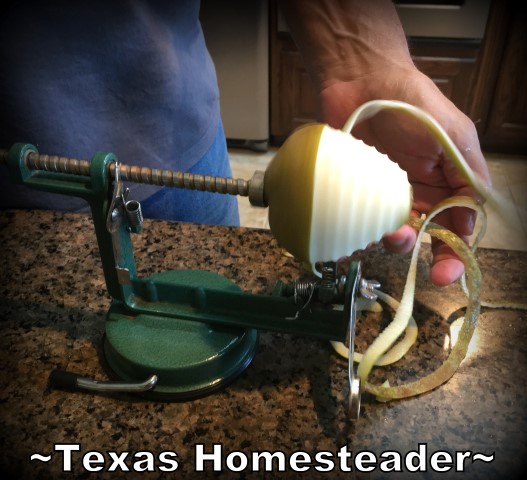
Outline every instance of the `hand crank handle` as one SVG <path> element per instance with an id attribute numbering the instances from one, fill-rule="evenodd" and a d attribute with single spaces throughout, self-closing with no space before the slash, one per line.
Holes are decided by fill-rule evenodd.
<path id="1" fill-rule="evenodd" d="M 60 389 L 71 390 L 76 390 L 81 389 L 102 392 L 144 392 L 153 389 L 157 383 L 158 377 L 153 375 L 142 382 L 128 382 L 116 381 L 102 382 L 87 378 L 75 373 L 65 371 L 58 369 L 54 369 L 49 376 L 49 383 L 51 387 Z"/>

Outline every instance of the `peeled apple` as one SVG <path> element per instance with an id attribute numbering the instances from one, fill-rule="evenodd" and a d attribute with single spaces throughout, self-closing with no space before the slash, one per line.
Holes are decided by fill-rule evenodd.
<path id="1" fill-rule="evenodd" d="M 412 202 L 412 190 L 405 172 L 385 155 L 348 134 L 324 124 L 310 124 L 297 129 L 284 143 L 266 169 L 264 181 L 264 197 L 269 207 L 269 221 L 271 230 L 280 245 L 298 259 L 311 265 L 313 269 L 316 262 L 334 261 L 366 247 L 369 243 L 379 240 L 384 234 L 395 230 L 408 221 Z"/>

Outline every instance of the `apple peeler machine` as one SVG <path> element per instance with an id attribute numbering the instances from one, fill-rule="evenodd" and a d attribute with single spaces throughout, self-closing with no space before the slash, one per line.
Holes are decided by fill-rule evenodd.
<path id="1" fill-rule="evenodd" d="M 263 195 L 264 172 L 258 172 L 248 181 L 205 176 L 121 165 L 112 153 L 99 152 L 89 161 L 40 154 L 33 145 L 20 143 L 0 152 L 0 163 L 7 163 L 11 178 L 32 188 L 84 198 L 90 206 L 107 288 L 112 300 L 106 319 L 103 345 L 104 359 L 110 371 L 112 381 L 100 382 L 58 369 L 50 373 L 50 384 L 55 387 L 101 391 L 139 392 L 149 398 L 167 400 L 186 400 L 213 393 L 231 382 L 248 367 L 256 353 L 259 329 L 348 342 L 349 415 L 358 419 L 360 407 L 360 382 L 354 372 L 353 353 L 357 296 L 376 298 L 373 289 L 379 284 L 362 278 L 359 262 L 351 261 L 346 275 L 338 275 L 335 262 L 321 264 L 321 277 L 310 281 L 296 281 L 291 284 L 277 282 L 271 294 L 257 295 L 243 291 L 232 281 L 213 272 L 198 270 L 175 270 L 160 272 L 147 278 L 137 277 L 131 238 L 142 231 L 141 203 L 129 198 L 129 190 L 123 187 L 123 181 L 145 183 L 246 196 L 253 205 L 267 206 Z"/>

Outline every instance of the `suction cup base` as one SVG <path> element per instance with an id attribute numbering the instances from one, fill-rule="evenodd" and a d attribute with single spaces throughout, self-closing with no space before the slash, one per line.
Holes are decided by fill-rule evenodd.
<path id="1" fill-rule="evenodd" d="M 209 325 L 205 323 L 186 320 L 177 316 L 169 318 L 155 314 L 144 314 L 132 315 L 120 302 L 115 302 L 111 307 L 107 318 L 104 345 L 104 355 L 107 366 L 116 377 L 125 381 L 140 381 L 153 374 L 158 375 L 158 381 L 155 387 L 142 395 L 150 398 L 166 400 L 186 400 L 207 395 L 219 390 L 237 378 L 251 362 L 256 352 L 258 337 L 257 330 Z M 240 289 L 229 280 L 210 272 L 192 271 L 170 271 L 155 275 L 150 279 L 177 283 L 183 281 L 188 285 L 198 285 L 204 287 L 229 290 Z M 182 313 L 190 307 L 185 305 L 175 306 L 174 310 L 181 308 Z"/>

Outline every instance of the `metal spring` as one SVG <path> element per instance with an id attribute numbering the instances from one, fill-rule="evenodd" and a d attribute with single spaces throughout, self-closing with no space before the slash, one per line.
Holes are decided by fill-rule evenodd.
<path id="1" fill-rule="evenodd" d="M 316 282 L 312 281 L 304 280 L 302 281 L 298 280 L 293 282 L 294 290 L 294 295 L 295 299 L 299 298 L 305 301 L 309 300 L 311 298 L 316 287 Z"/>
<path id="2" fill-rule="evenodd" d="M 313 295 L 314 291 L 319 287 L 324 288 L 332 288 L 337 285 L 336 270 L 336 264 L 332 262 L 325 263 L 321 270 L 321 281 L 299 280 L 293 281 L 293 288 L 295 299 L 299 298 L 305 301 L 310 299 Z"/>
<path id="3" fill-rule="evenodd" d="M 325 264 L 322 269 L 321 274 L 322 275 L 321 280 L 321 285 L 324 287 L 333 287 L 336 282 L 336 264 Z"/>
<path id="4" fill-rule="evenodd" d="M 143 224 L 143 217 L 142 212 L 141 205 L 138 201 L 134 200 L 130 200 L 125 203 L 125 208 L 126 214 L 130 223 L 133 227 L 137 227 Z"/>

